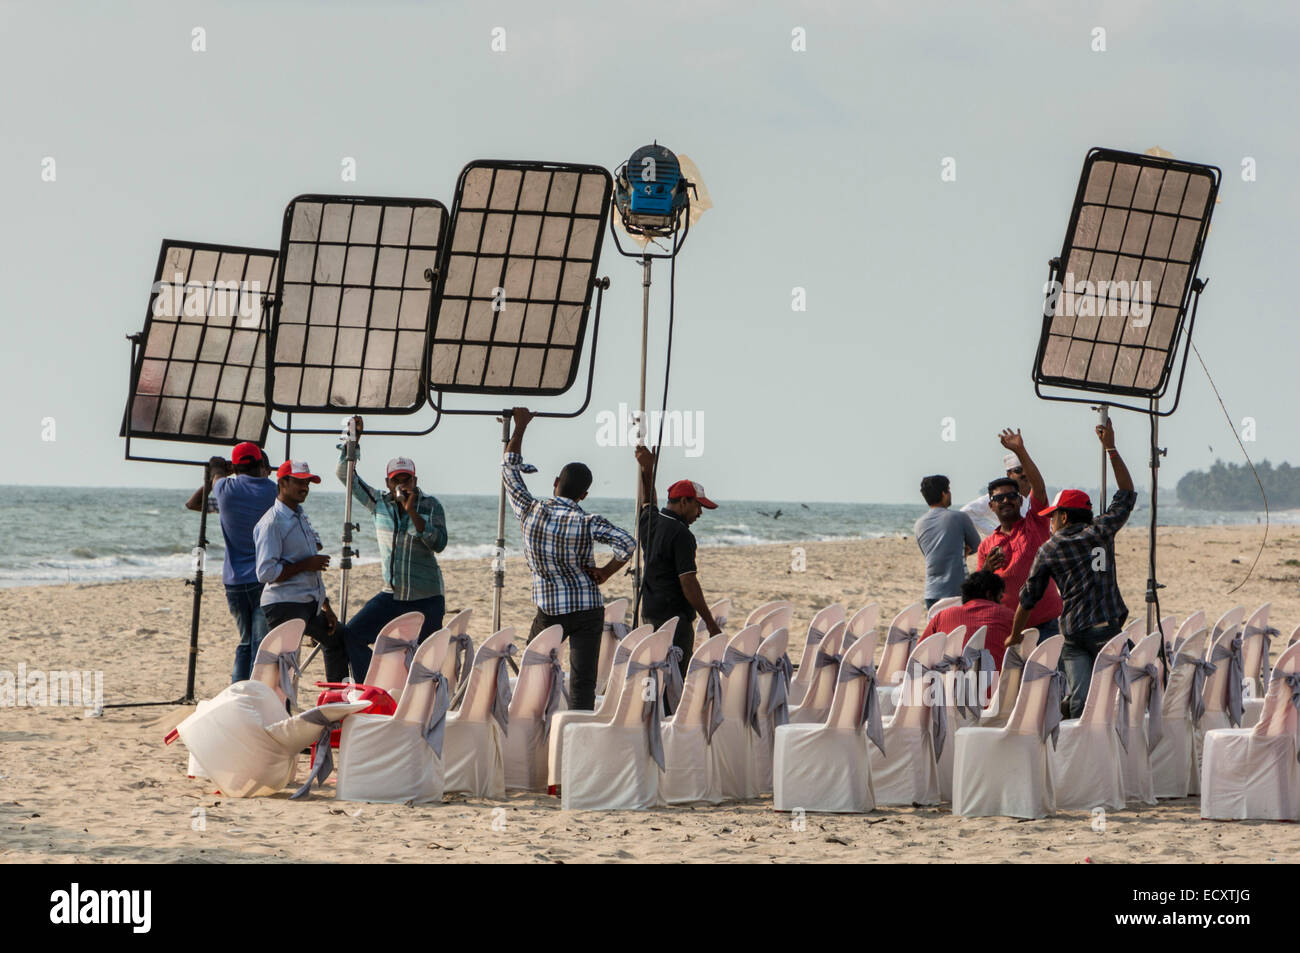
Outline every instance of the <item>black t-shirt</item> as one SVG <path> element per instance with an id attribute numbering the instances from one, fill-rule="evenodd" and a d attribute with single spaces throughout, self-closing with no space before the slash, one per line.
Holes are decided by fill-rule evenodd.
<path id="1" fill-rule="evenodd" d="M 696 571 L 696 541 L 687 524 L 668 509 L 656 512 L 649 506 L 644 506 L 639 524 L 639 534 L 645 563 L 642 587 L 642 614 L 645 618 L 662 620 L 674 616 L 694 619 L 695 611 L 684 595 L 679 578 L 681 574 Z"/>

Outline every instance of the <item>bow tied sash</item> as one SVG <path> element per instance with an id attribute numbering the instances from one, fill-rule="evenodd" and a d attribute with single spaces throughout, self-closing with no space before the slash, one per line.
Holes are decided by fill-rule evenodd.
<path id="1" fill-rule="evenodd" d="M 320 709 L 311 709 L 299 716 L 303 721 L 320 726 L 322 730 L 315 744 L 315 762 L 304 784 L 291 795 L 289 799 L 298 799 L 307 795 L 314 781 L 321 786 L 334 770 L 331 742 L 331 733 L 335 726 Z"/>
<path id="2" fill-rule="evenodd" d="M 1242 647 L 1243 643 L 1242 636 L 1238 635 L 1232 639 L 1229 646 L 1225 647 L 1221 644 L 1216 644 L 1211 652 L 1210 663 L 1216 663 L 1224 660 L 1228 661 L 1227 686 L 1227 714 L 1233 727 L 1240 727 L 1244 709 L 1244 703 L 1242 695 L 1243 669 Z"/>
<path id="3" fill-rule="evenodd" d="M 725 659 L 708 661 L 693 657 L 688 667 L 687 675 L 702 669 L 708 669 L 706 684 L 704 708 L 704 722 L 706 743 L 710 745 L 714 733 L 724 720 L 722 701 L 722 675 L 730 675 L 735 663 Z"/>
<path id="4" fill-rule="evenodd" d="M 1147 731 L 1148 745 L 1148 753 L 1155 748 L 1163 734 L 1162 716 L 1163 700 L 1163 691 L 1161 670 L 1154 662 L 1143 667 L 1125 666 L 1131 683 L 1147 678 L 1151 679 L 1151 686 L 1147 698 L 1148 727 Z M 1121 737 L 1127 752 L 1127 729 Z M 1127 705 L 1124 714 L 1128 716 Z M 1123 723 L 1127 727 L 1127 717 Z"/>
<path id="5" fill-rule="evenodd" d="M 992 673 L 997 670 L 991 652 L 987 649 L 968 645 L 959 656 L 951 660 L 953 668 L 960 673 L 967 686 L 967 690 L 958 692 L 956 707 L 971 718 L 978 719 L 983 705 L 983 697 L 980 682 L 985 673 Z M 947 661 L 949 657 L 945 656 L 943 660 Z"/>
<path id="6" fill-rule="evenodd" d="M 683 653 L 678 646 L 672 646 L 663 660 L 653 663 L 629 662 L 628 677 L 630 681 L 645 671 L 654 686 L 651 692 L 643 692 L 643 707 L 642 720 L 649 723 L 648 734 L 649 751 L 661 771 L 665 770 L 661 725 L 662 714 L 661 689 L 666 676 L 667 682 L 663 694 L 672 688 L 676 676 L 676 693 L 679 701 L 681 690 L 681 677 L 679 661 Z"/>
<path id="7" fill-rule="evenodd" d="M 908 673 L 913 681 L 924 682 L 925 674 L 932 673 L 940 677 L 932 679 L 932 684 L 936 686 L 938 693 L 932 704 L 925 704 L 930 709 L 930 722 L 933 739 L 934 752 L 936 760 L 941 756 L 945 744 L 947 728 L 945 691 L 942 675 L 952 667 L 950 663 L 941 661 L 932 668 L 914 659 Z"/>
<path id="8" fill-rule="evenodd" d="M 885 755 L 883 728 L 877 691 L 877 673 L 874 665 L 869 662 L 864 666 L 859 666 L 848 663 L 842 663 L 837 674 L 837 683 L 849 682 L 860 678 L 865 680 L 860 708 L 855 714 L 854 727 L 865 727 L 867 738 L 872 741 L 883 755 Z"/>
<path id="9" fill-rule="evenodd" d="M 1198 727 L 1204 712 L 1204 700 L 1203 695 L 1205 678 L 1218 670 L 1214 664 L 1196 656 L 1180 652 L 1175 656 L 1174 667 L 1189 665 L 1193 666 L 1192 683 L 1188 696 L 1188 704 L 1193 722 Z"/>
<path id="10" fill-rule="evenodd" d="M 293 676 L 301 676 L 298 660 L 298 653 L 296 649 L 280 653 L 275 653 L 259 648 L 254 661 L 255 665 L 277 665 L 280 688 L 288 700 L 293 701 L 295 696 L 293 685 Z"/>
<path id="11" fill-rule="evenodd" d="M 1055 750 L 1059 736 L 1059 726 L 1062 719 L 1061 710 L 1061 701 L 1065 688 L 1065 674 L 1056 668 L 1049 668 L 1031 659 L 1026 661 L 1022 682 L 1026 684 L 1045 678 L 1049 680 L 1046 694 L 1045 709 L 1041 737 L 1045 744 L 1050 735 Z"/>
<path id="12" fill-rule="evenodd" d="M 544 733 L 548 734 L 554 712 L 559 710 L 561 700 L 569 703 L 569 696 L 563 682 L 563 667 L 557 649 L 551 649 L 547 654 L 525 648 L 520 666 L 525 667 L 532 665 L 550 665 L 548 696 L 543 712 Z"/>
<path id="13" fill-rule="evenodd" d="M 744 723 L 749 725 L 756 735 L 761 736 L 758 717 L 759 699 L 757 655 L 748 655 L 733 646 L 728 646 L 722 660 L 730 665 L 742 664 L 749 665 L 745 688 Z M 726 672 L 730 676 L 730 668 Z"/>
<path id="14" fill-rule="evenodd" d="M 508 660 L 519 652 L 515 644 L 507 644 L 503 650 L 497 651 L 485 648 L 479 650 L 478 657 L 489 661 L 496 658 L 495 677 L 495 688 L 491 714 L 500 727 L 503 734 L 508 734 L 508 711 L 512 696 L 509 679 Z"/>
<path id="15" fill-rule="evenodd" d="M 429 681 L 435 682 L 435 700 L 429 715 L 421 729 L 425 742 L 441 758 L 445 729 L 445 719 L 451 704 L 451 691 L 447 680 L 440 669 L 429 669 L 417 661 L 412 664 L 408 677 L 408 689 Z"/>
<path id="16" fill-rule="evenodd" d="M 775 727 L 789 723 L 789 687 L 793 674 L 793 665 L 787 653 L 772 662 L 760 654 L 756 657 L 755 666 L 758 674 L 774 674 L 767 710 Z"/>
<path id="17" fill-rule="evenodd" d="M 469 654 L 472 648 L 472 641 L 467 633 L 451 634 L 450 641 L 451 649 L 456 654 L 453 681 L 458 689 L 463 679 L 468 676 L 468 666 Z"/>
<path id="18" fill-rule="evenodd" d="M 398 652 L 404 652 L 403 667 L 409 671 L 418 645 L 414 642 L 400 639 L 381 633 L 374 644 L 373 655 L 378 656 Z"/>
<path id="19" fill-rule="evenodd" d="M 629 627 L 623 621 L 612 621 L 606 620 L 603 626 L 604 632 L 611 634 L 621 642 L 627 635 L 630 631 Z"/>

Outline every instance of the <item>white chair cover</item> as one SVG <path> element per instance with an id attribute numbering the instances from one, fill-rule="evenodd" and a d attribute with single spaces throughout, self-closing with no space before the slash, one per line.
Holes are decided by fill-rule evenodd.
<path id="1" fill-rule="evenodd" d="M 623 598 L 614 600 L 606 604 L 601 642 L 599 652 L 595 693 L 599 695 L 604 694 L 613 657 L 621 640 L 629 633 L 630 629 L 625 620 L 629 600 Z"/>
<path id="2" fill-rule="evenodd" d="M 946 647 L 946 638 L 937 635 L 920 642 L 911 654 L 899 692 L 895 712 L 883 721 L 884 742 L 883 751 L 872 745 L 869 749 L 870 767 L 876 803 L 902 805 L 939 803 L 940 798 L 936 754 L 937 738 L 947 743 L 944 713 L 943 671 L 937 671 Z"/>
<path id="3" fill-rule="evenodd" d="M 1240 689 L 1242 681 L 1242 635 L 1243 623 L 1239 623 L 1212 634 L 1206 645 L 1206 674 L 1203 684 L 1201 709 L 1203 713 L 1196 721 L 1194 729 L 1196 750 L 1198 761 L 1196 767 L 1197 777 L 1201 775 L 1205 733 L 1211 730 L 1242 726 L 1243 704 Z M 1233 610 L 1227 615 L 1232 616 L 1238 610 Z"/>
<path id="4" fill-rule="evenodd" d="M 709 747 L 717 787 L 723 800 L 755 798 L 759 795 L 761 786 L 757 775 L 756 748 L 761 745 L 760 730 L 760 677 L 756 660 L 761 641 L 758 626 L 744 628 L 728 641 L 722 660 L 732 667 L 721 676 L 723 721 L 714 732 Z"/>
<path id="5" fill-rule="evenodd" d="M 724 598 L 710 605 L 709 610 L 715 621 L 725 634 L 728 618 L 731 611 L 731 599 Z M 696 636 L 708 637 L 707 626 L 702 617 L 696 620 Z"/>
<path id="6" fill-rule="evenodd" d="M 753 748 L 754 772 L 759 794 L 771 792 L 773 785 L 773 749 L 775 728 L 789 722 L 788 688 L 792 678 L 792 666 L 787 653 L 788 629 L 780 628 L 762 640 L 755 661 L 758 672 L 759 711 L 758 715 L 759 729 Z"/>
<path id="7" fill-rule="evenodd" d="M 791 707 L 802 704 L 815 675 L 815 661 L 817 656 L 823 649 L 822 642 L 835 625 L 845 621 L 845 611 L 842 605 L 835 603 L 818 611 L 810 623 L 802 654 L 789 690 Z M 779 626 L 770 626 L 760 634 L 764 637 Z M 825 698 L 825 707 L 829 707 L 830 695 Z M 821 716 L 812 720 L 820 721 L 824 718 L 824 711 Z"/>
<path id="8" fill-rule="evenodd" d="M 868 634 L 875 634 L 878 626 L 879 618 L 879 604 L 869 603 L 859 610 L 850 618 L 846 628 L 842 649 L 846 651 L 859 639 L 864 637 Z"/>
<path id="9" fill-rule="evenodd" d="M 1199 632 L 1184 635 L 1178 643 L 1179 649 L 1171 656 L 1171 671 L 1164 695 L 1164 706 L 1162 714 L 1163 736 L 1150 753 L 1154 793 L 1157 798 L 1180 798 L 1198 793 L 1195 719 L 1199 719 L 1203 710 L 1203 682 L 1208 673 L 1203 657 L 1205 644 L 1209 635 L 1208 629 L 1202 628 Z"/>
<path id="10" fill-rule="evenodd" d="M 510 698 L 507 653 L 514 650 L 514 628 L 505 628 L 486 639 L 476 652 L 460 708 L 447 716 L 443 750 L 444 788 L 446 793 L 461 793 L 476 797 L 503 798 L 505 791 L 503 737 L 508 728 L 508 709 Z"/>
<path id="11" fill-rule="evenodd" d="M 520 663 L 520 675 L 515 684 L 509 708 L 509 730 L 503 741 L 503 752 L 506 789 L 545 792 L 547 785 L 547 765 L 550 733 L 555 715 L 567 708 L 560 651 L 563 634 L 563 626 L 555 625 L 540 632 L 524 650 Z"/>
<path id="12" fill-rule="evenodd" d="M 955 742 L 953 813 L 965 816 L 1000 816 L 1038 818 L 1055 813 L 1055 797 L 1048 765 L 1047 743 L 1060 719 L 1060 701 L 1064 691 L 1064 677 L 1057 667 L 1064 639 L 1058 635 L 1041 641 L 1027 660 L 1014 707 L 1005 727 L 998 728 L 979 726 L 958 729 Z"/>
<path id="13" fill-rule="evenodd" d="M 936 669 L 942 673 L 944 684 L 944 719 L 949 732 L 956 730 L 959 725 L 959 714 L 956 704 L 957 700 L 958 682 L 967 633 L 965 625 L 959 625 L 947 634 L 934 633 L 931 638 L 943 638 L 945 642 L 944 653 Z M 939 781 L 940 797 L 941 801 L 950 801 L 952 793 L 952 769 L 954 745 L 946 742 L 935 758 Z"/>
<path id="14" fill-rule="evenodd" d="M 809 660 L 796 673 L 790 687 L 792 697 L 800 675 L 805 675 L 806 692 L 800 704 L 791 703 L 788 722 L 819 724 L 825 721 L 834 696 L 839 663 L 843 654 L 842 645 L 846 630 L 846 624 L 842 619 L 832 625 L 825 635 L 819 637 L 810 659 L 806 650 L 803 657 Z"/>
<path id="15" fill-rule="evenodd" d="M 1116 705 L 1121 679 L 1126 679 L 1131 657 L 1126 635 L 1121 632 L 1104 645 L 1095 660 L 1083 712 L 1079 718 L 1062 720 L 1057 745 L 1048 752 L 1049 771 L 1058 810 L 1124 809 L 1125 801 L 1120 765 L 1120 743 L 1116 720 Z"/>
<path id="16" fill-rule="evenodd" d="M 962 600 L 960 596 L 953 596 L 940 599 L 931 606 L 927 612 L 927 620 L 933 619 L 935 615 L 951 607 L 960 605 Z"/>
<path id="17" fill-rule="evenodd" d="M 667 804 L 720 803 L 723 797 L 717 778 L 711 748 L 717 730 L 725 721 L 722 694 L 723 667 L 732 668 L 731 664 L 723 661 L 728 641 L 724 634 L 709 638 L 696 650 L 688 666 L 680 702 L 672 717 L 661 723 L 664 768 L 661 779 L 661 796 Z"/>
<path id="18" fill-rule="evenodd" d="M 1162 633 L 1154 632 L 1142 639 L 1130 653 L 1130 663 L 1125 667 L 1126 676 L 1119 678 L 1116 725 L 1120 740 L 1120 773 L 1126 801 L 1138 801 L 1148 804 L 1155 804 L 1154 784 L 1149 751 L 1159 742 L 1163 732 L 1161 718 L 1163 702 L 1162 672 L 1157 662 L 1162 640 Z M 1123 695 L 1126 687 L 1128 691 L 1128 700 Z"/>
<path id="19" fill-rule="evenodd" d="M 414 611 L 397 616 L 381 629 L 374 642 L 372 658 L 362 683 L 366 685 L 381 688 L 396 698 L 406 683 L 410 665 L 416 653 L 418 636 L 425 620 L 423 612 Z"/>
<path id="20" fill-rule="evenodd" d="M 783 600 L 778 600 L 763 604 L 751 611 L 746 619 L 745 627 L 757 624 L 768 615 L 779 609 L 793 609 L 793 603 Z M 788 629 L 788 621 L 786 626 Z"/>
<path id="21" fill-rule="evenodd" d="M 905 608 L 893 619 L 885 638 L 885 643 L 877 679 L 882 714 L 886 717 L 892 714 L 896 706 L 899 687 L 905 675 L 904 671 L 910 657 L 917 644 L 926 620 L 924 604 L 919 601 Z"/>
<path id="22" fill-rule="evenodd" d="M 451 699 L 451 686 L 441 667 L 450 647 L 450 634 L 445 628 L 430 636 L 415 652 L 394 715 L 358 714 L 345 720 L 340 737 L 337 797 L 344 800 L 384 803 L 423 803 L 440 801 L 444 792 L 443 750 L 446 720 Z"/>
<path id="23" fill-rule="evenodd" d="M 996 692 L 990 703 L 981 713 L 978 725 L 982 727 L 1004 727 L 1009 719 L 1020 687 L 1025 659 L 1031 656 L 1038 643 L 1039 633 L 1035 627 L 1022 630 L 1022 642 L 1004 649 L 1002 668 L 999 673 Z"/>
<path id="24" fill-rule="evenodd" d="M 1201 816 L 1214 819 L 1255 819 L 1300 820 L 1300 756 L 1297 752 L 1300 730 L 1300 643 L 1289 647 L 1283 652 L 1272 672 L 1262 717 L 1254 728 L 1218 729 L 1206 733 L 1201 782 Z"/>

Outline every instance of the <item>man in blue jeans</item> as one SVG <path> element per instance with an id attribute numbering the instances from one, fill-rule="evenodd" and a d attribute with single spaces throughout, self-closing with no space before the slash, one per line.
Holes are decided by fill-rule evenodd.
<path id="1" fill-rule="evenodd" d="M 1077 489 L 1064 489 L 1041 515 L 1050 515 L 1052 536 L 1040 547 L 1021 592 L 1007 646 L 1019 644 L 1032 610 L 1046 592 L 1048 582 L 1054 579 L 1064 604 L 1059 626 L 1065 639 L 1060 662 L 1066 676 L 1070 719 L 1080 717 L 1086 701 L 1093 665 L 1104 644 L 1122 630 L 1128 611 L 1119 591 L 1114 553 L 1114 536 L 1127 520 L 1137 499 L 1129 471 L 1115 448 L 1113 427 L 1108 423 L 1095 429 L 1114 471 L 1117 490 L 1107 511 L 1094 519 L 1089 496 Z"/>
<path id="2" fill-rule="evenodd" d="M 384 492 L 378 492 L 354 472 L 353 498 L 373 516 L 382 567 L 383 589 L 366 603 L 344 626 L 349 644 L 356 644 L 355 654 L 369 659 L 371 645 L 384 625 L 403 614 L 417 610 L 425 615 L 418 639 L 421 643 L 431 634 L 441 628 L 445 612 L 443 581 L 436 554 L 444 550 L 448 541 L 445 515 L 439 500 L 418 488 L 414 463 L 409 458 L 398 457 L 387 462 Z M 335 476 L 346 485 L 347 447 L 342 445 Z M 359 440 L 363 430 L 362 418 L 354 417 L 359 459 Z"/>
<path id="3" fill-rule="evenodd" d="M 234 473 L 211 483 L 209 499 L 216 502 L 225 548 L 223 579 L 228 606 L 240 634 L 232 672 L 232 683 L 250 678 L 252 664 L 262 639 L 268 631 L 267 621 L 260 604 L 264 585 L 257 578 L 253 528 L 275 501 L 277 494 L 276 482 L 267 479 L 269 469 L 264 454 L 254 442 L 244 442 L 233 448 L 231 460 Z"/>

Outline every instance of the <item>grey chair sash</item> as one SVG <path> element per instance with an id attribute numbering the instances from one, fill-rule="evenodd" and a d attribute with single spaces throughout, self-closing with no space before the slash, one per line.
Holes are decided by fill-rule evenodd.
<path id="1" fill-rule="evenodd" d="M 758 669 L 755 663 L 758 656 L 745 654 L 733 646 L 728 646 L 724 655 L 724 661 L 733 666 L 737 664 L 748 664 L 748 675 L 745 688 L 744 723 L 748 724 L 755 734 L 760 734 L 758 716 L 759 699 L 758 676 Z"/>
<path id="2" fill-rule="evenodd" d="M 956 707 L 971 718 L 978 719 L 981 711 L 979 684 L 981 675 L 986 672 L 991 673 L 997 671 L 991 652 L 986 648 L 977 648 L 973 646 L 967 646 L 961 655 L 953 661 L 954 666 L 969 683 L 973 676 L 975 701 L 971 700 L 970 691 L 959 693 Z"/>
<path id="3" fill-rule="evenodd" d="M 1147 700 L 1148 729 L 1147 727 L 1148 752 L 1154 749 L 1163 734 L 1162 716 L 1163 700 L 1163 688 L 1160 668 L 1154 662 L 1142 667 L 1126 666 L 1131 683 L 1149 677 L 1152 683 Z"/>
<path id="4" fill-rule="evenodd" d="M 330 736 L 336 725 L 327 719 L 324 713 L 316 709 L 311 709 L 299 716 L 306 722 L 322 726 L 322 730 L 316 742 L 315 763 L 304 784 L 291 795 L 289 799 L 300 799 L 309 793 L 313 780 L 320 786 L 333 773 L 334 766 Z"/>
<path id="5" fill-rule="evenodd" d="M 457 635 L 453 634 L 450 638 L 450 646 L 455 655 L 455 665 L 453 678 L 454 682 L 454 687 L 459 688 L 463 680 L 468 677 L 469 670 L 468 661 L 470 652 L 472 648 L 472 642 L 467 633 Z"/>
<path id="6" fill-rule="evenodd" d="M 517 648 L 512 642 L 500 651 L 483 648 L 479 649 L 479 657 L 489 660 L 496 658 L 495 681 L 495 689 L 491 713 L 504 734 L 508 734 L 508 710 L 512 695 L 509 679 L 508 659 L 517 654 Z"/>
<path id="7" fill-rule="evenodd" d="M 1174 665 L 1175 669 L 1181 665 L 1193 665 L 1192 683 L 1188 697 L 1188 703 L 1193 723 L 1198 726 L 1204 711 L 1204 700 L 1203 695 L 1204 683 L 1207 676 L 1214 673 L 1217 669 L 1215 665 L 1199 657 L 1184 653 L 1180 653 L 1175 656 Z"/>
<path id="8" fill-rule="evenodd" d="M 855 644 L 859 637 L 851 633 L 846 630 L 841 645 L 841 651 L 845 652 Z"/>
<path id="9" fill-rule="evenodd" d="M 1289 703 L 1300 713 L 1300 672 L 1287 674 L 1282 672 L 1272 671 L 1270 678 L 1270 686 L 1273 681 L 1281 681 L 1285 683 L 1290 693 Z M 1297 750 L 1297 761 L 1300 761 L 1300 750 Z"/>
<path id="10" fill-rule="evenodd" d="M 602 629 L 606 632 L 613 634 L 614 637 L 621 642 L 626 636 L 630 632 L 630 628 L 623 621 L 610 621 L 606 620 Z"/>
<path id="11" fill-rule="evenodd" d="M 1226 648 L 1220 644 L 1215 646 L 1211 653 L 1210 662 L 1215 663 L 1226 659 L 1229 665 L 1227 676 L 1227 714 L 1233 727 L 1240 727 L 1244 711 L 1244 704 L 1242 696 L 1243 666 L 1242 650 L 1243 640 L 1239 634 L 1230 642 L 1230 647 Z"/>
<path id="12" fill-rule="evenodd" d="M 810 625 L 806 643 L 810 647 L 819 645 L 828 633 Z"/>
<path id="13" fill-rule="evenodd" d="M 1045 704 L 1045 714 L 1041 737 L 1045 744 L 1050 735 L 1055 750 L 1059 736 L 1059 726 L 1062 719 L 1061 710 L 1061 701 L 1065 687 L 1065 674 L 1058 669 L 1048 667 L 1029 659 L 1026 664 L 1022 680 L 1024 685 L 1043 678 L 1048 678 L 1049 682 Z"/>
<path id="14" fill-rule="evenodd" d="M 1011 670 L 1023 671 L 1025 665 L 1025 661 L 1020 651 L 1019 644 L 1006 647 L 1003 660 L 1003 672 Z"/>
<path id="15" fill-rule="evenodd" d="M 395 638 L 382 633 L 377 637 L 372 654 L 376 656 L 402 651 L 404 655 L 404 667 L 408 672 L 418 646 L 413 642 Z"/>
<path id="16" fill-rule="evenodd" d="M 789 704 L 788 697 L 789 687 L 793 674 L 793 667 L 787 653 L 775 661 L 770 661 L 760 654 L 756 656 L 755 666 L 759 674 L 774 674 L 772 689 L 766 711 L 772 716 L 772 725 L 777 726 L 787 724 L 789 717 Z"/>
<path id="17" fill-rule="evenodd" d="M 814 673 L 826 666 L 833 664 L 837 666 L 840 664 L 843 658 L 843 653 L 829 654 L 819 650 L 815 656 Z"/>
<path id="18" fill-rule="evenodd" d="M 1103 655 L 1099 654 L 1094 662 L 1094 674 L 1111 667 L 1116 667 L 1114 678 L 1118 694 L 1118 712 L 1115 723 L 1115 730 L 1122 746 L 1127 753 L 1128 747 L 1130 707 L 1131 703 L 1131 683 L 1133 674 L 1142 670 L 1133 668 L 1127 664 L 1131 651 L 1131 645 L 1126 640 L 1118 654 Z"/>
<path id="19" fill-rule="evenodd" d="M 1266 627 L 1246 627 L 1244 637 L 1249 638 L 1257 635 L 1262 641 L 1262 649 L 1260 669 L 1260 675 L 1262 683 L 1266 689 L 1271 679 L 1271 670 L 1270 661 L 1272 636 L 1281 634 L 1277 628 L 1270 626 Z"/>
<path id="20" fill-rule="evenodd" d="M 301 675 L 299 667 L 297 649 L 278 654 L 259 648 L 254 661 L 254 665 L 277 665 L 280 687 L 290 702 L 294 701 L 295 694 L 293 686 L 293 677 Z"/>
<path id="21" fill-rule="evenodd" d="M 544 733 L 548 735 L 553 713 L 558 710 L 562 698 L 568 704 L 570 700 L 568 692 L 564 685 L 563 668 L 557 649 L 552 649 L 546 654 L 525 648 L 521 664 L 524 668 L 531 665 L 549 665 L 551 669 L 548 695 L 543 714 Z"/>
<path id="22" fill-rule="evenodd" d="M 423 682 L 432 681 L 436 683 L 434 706 L 421 730 L 426 743 L 441 759 L 445 729 L 445 719 L 451 704 L 451 694 L 447 679 L 439 669 L 430 669 L 418 662 L 414 662 L 410 669 L 407 683 L 408 689 Z"/>
<path id="23" fill-rule="evenodd" d="M 714 733 L 724 720 L 722 705 L 722 688 L 721 679 L 723 675 L 729 675 L 734 667 L 734 662 L 727 661 L 725 657 L 721 660 L 706 661 L 693 657 L 688 666 L 687 675 L 704 668 L 709 669 L 706 684 L 704 708 L 704 722 L 706 743 L 710 744 Z"/>
<path id="24" fill-rule="evenodd" d="M 908 643 L 908 657 L 911 653 L 915 648 L 919 635 L 919 631 L 915 628 L 907 630 L 903 630 L 891 624 L 886 641 L 886 645 L 892 645 L 904 642 Z"/>
<path id="25" fill-rule="evenodd" d="M 938 687 L 938 696 L 929 714 L 936 760 L 941 756 L 946 740 L 947 725 L 946 720 L 946 703 L 944 685 L 942 675 L 951 667 L 950 663 L 940 662 L 931 668 L 913 660 L 910 671 L 913 681 L 923 681 L 925 673 L 934 673 L 939 676 L 932 682 Z"/>
<path id="26" fill-rule="evenodd" d="M 855 727 L 865 726 L 867 738 L 885 755 L 883 728 L 877 691 L 877 673 L 874 665 L 869 662 L 861 667 L 848 663 L 841 664 L 837 677 L 837 684 L 851 681 L 858 678 L 865 679 L 862 704 L 859 711 L 855 713 Z"/>
<path id="27" fill-rule="evenodd" d="M 678 646 L 671 646 L 665 659 L 654 663 L 628 662 L 628 683 L 624 690 L 632 690 L 636 676 L 647 671 L 653 682 L 653 692 L 643 703 L 642 720 L 648 722 L 648 741 L 650 753 L 661 771 L 665 770 L 661 725 L 662 715 L 662 696 L 667 690 L 666 685 L 662 692 L 663 679 L 662 673 L 667 673 L 668 684 L 672 683 L 673 674 L 676 673 L 678 686 L 678 700 L 681 692 L 681 679 L 679 663 L 683 652 Z"/>
<path id="28" fill-rule="evenodd" d="M 613 657 L 612 666 L 616 666 L 627 662 L 631 655 L 632 648 L 624 643 L 620 642 Z"/>

